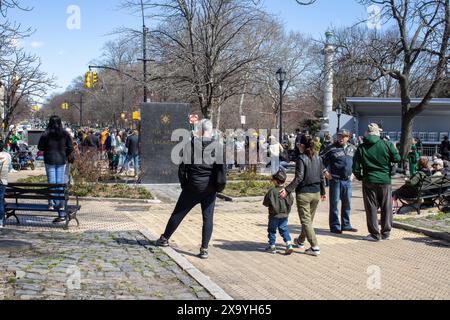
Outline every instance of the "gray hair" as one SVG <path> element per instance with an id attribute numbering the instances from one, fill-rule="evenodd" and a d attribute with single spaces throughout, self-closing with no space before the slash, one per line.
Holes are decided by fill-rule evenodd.
<path id="1" fill-rule="evenodd" d="M 211 137 L 213 133 L 213 125 L 210 119 L 204 119 L 202 120 L 201 120 L 198 127 L 202 132 L 203 136 Z"/>

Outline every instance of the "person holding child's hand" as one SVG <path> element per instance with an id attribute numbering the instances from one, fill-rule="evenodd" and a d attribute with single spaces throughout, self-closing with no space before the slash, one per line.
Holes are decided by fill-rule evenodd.
<path id="1" fill-rule="evenodd" d="M 298 211 L 302 226 L 302 231 L 300 236 L 297 240 L 298 245 L 302 250 L 305 246 L 306 238 L 312 247 L 304 252 L 307 254 L 314 256 L 320 255 L 320 249 L 313 226 L 313 221 L 319 202 L 326 200 L 324 169 L 322 159 L 316 153 L 314 146 L 314 142 L 312 138 L 308 136 L 303 136 L 298 146 L 300 153 L 296 166 L 295 178 L 289 186 L 279 192 L 280 198 L 283 199 L 295 191 L 296 195 Z"/>

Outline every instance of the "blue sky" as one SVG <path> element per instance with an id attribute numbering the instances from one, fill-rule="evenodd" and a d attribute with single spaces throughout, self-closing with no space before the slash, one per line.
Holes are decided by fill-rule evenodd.
<path id="1" fill-rule="evenodd" d="M 60 87 L 57 91 L 62 91 L 71 83 L 73 79 L 84 74 L 90 62 L 101 55 L 101 50 L 105 42 L 115 38 L 110 33 L 122 26 L 137 28 L 141 27 L 141 20 L 127 11 L 117 9 L 122 0 L 22 0 L 22 4 L 34 8 L 29 12 L 12 11 L 10 17 L 19 22 L 25 27 L 31 27 L 36 30 L 32 36 L 21 43 L 28 51 L 35 53 L 41 57 L 43 65 L 43 70 L 56 76 Z M 268 11 L 276 15 L 286 26 L 290 30 L 300 31 L 317 38 L 322 36 L 329 26 L 347 26 L 367 16 L 365 8 L 357 4 L 355 0 L 319 0 L 316 4 L 306 7 L 297 5 L 295 0 L 265 0 L 266 5 Z M 81 11 L 81 22 L 80 29 L 71 30 L 66 26 L 70 15 L 67 11 L 70 5 L 77 5 Z"/>

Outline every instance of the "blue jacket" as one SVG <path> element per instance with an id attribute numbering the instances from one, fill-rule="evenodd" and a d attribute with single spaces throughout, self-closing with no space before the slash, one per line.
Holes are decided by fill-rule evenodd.
<path id="1" fill-rule="evenodd" d="M 347 144 L 347 146 L 344 151 L 344 147 L 339 145 L 340 144 L 335 143 L 324 150 L 321 156 L 323 160 L 324 166 L 328 172 L 332 175 L 333 178 L 338 179 L 346 180 L 350 178 L 352 174 L 353 159 L 356 152 L 356 148 L 351 144 Z"/>

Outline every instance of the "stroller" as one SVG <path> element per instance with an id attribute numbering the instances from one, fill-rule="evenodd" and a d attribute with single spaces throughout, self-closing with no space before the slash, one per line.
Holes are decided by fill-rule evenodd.
<path id="1" fill-rule="evenodd" d="M 35 160 L 27 144 L 26 143 L 22 143 L 18 145 L 19 150 L 13 154 L 12 161 L 12 165 L 14 170 L 18 171 L 30 168 L 35 171 Z"/>

